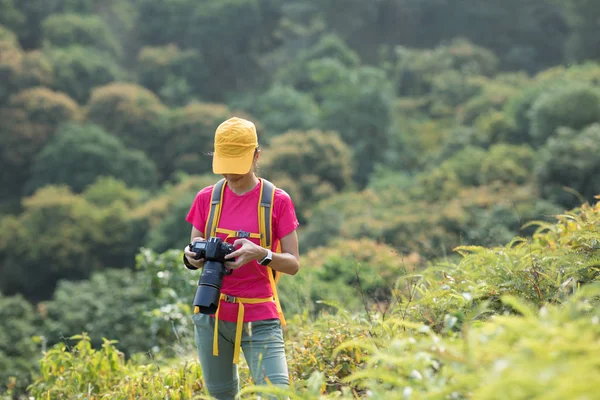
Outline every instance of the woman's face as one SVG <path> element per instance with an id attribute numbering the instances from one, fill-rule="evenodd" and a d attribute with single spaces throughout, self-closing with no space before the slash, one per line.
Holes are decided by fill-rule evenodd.
<path id="1" fill-rule="evenodd" d="M 223 176 L 228 182 L 229 183 L 235 184 L 244 180 L 250 173 L 248 174 L 224 174 Z"/>

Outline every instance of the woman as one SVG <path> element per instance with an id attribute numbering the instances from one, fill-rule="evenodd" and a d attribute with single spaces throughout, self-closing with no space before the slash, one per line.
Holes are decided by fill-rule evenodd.
<path id="1" fill-rule="evenodd" d="M 213 172 L 223 176 L 226 183 L 223 191 L 217 236 L 235 246 L 236 250 L 227 256 L 226 266 L 234 271 L 222 279 L 221 294 L 239 298 L 268 298 L 273 295 L 268 268 L 290 275 L 296 274 L 299 269 L 299 256 L 297 230 L 298 223 L 293 202 L 286 192 L 277 187 L 273 200 L 273 215 L 272 219 L 273 249 L 279 244 L 281 250 L 278 254 L 260 246 L 260 240 L 254 237 L 232 238 L 225 232 L 259 232 L 258 205 L 263 181 L 256 176 L 256 167 L 260 154 L 255 126 L 252 122 L 235 117 L 223 122 L 216 130 L 214 139 Z M 239 303 L 221 300 L 217 311 L 218 319 L 213 315 L 194 313 L 195 338 L 205 383 L 211 396 L 221 399 L 233 399 L 239 389 L 238 373 L 234 355 L 237 359 L 236 338 Z M 255 384 L 271 384 L 285 387 L 290 384 L 283 340 L 282 326 L 276 303 L 272 300 L 254 304 L 244 304 L 243 327 L 241 335 L 241 346 Z M 201 190 L 197 195 L 186 218 L 192 226 L 191 241 L 206 240 L 205 227 L 210 208 L 213 184 Z M 191 269 L 201 268 L 204 260 L 196 260 L 188 245 L 185 249 L 184 263 Z M 218 343 L 213 343 L 217 331 Z"/>

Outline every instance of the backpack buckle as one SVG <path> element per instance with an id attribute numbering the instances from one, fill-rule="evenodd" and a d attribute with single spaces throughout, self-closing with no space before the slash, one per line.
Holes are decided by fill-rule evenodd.
<path id="1" fill-rule="evenodd" d="M 237 301 L 237 297 L 232 296 L 225 294 L 224 295 L 223 301 L 230 303 L 236 303 Z"/>
<path id="2" fill-rule="evenodd" d="M 238 230 L 237 232 L 236 230 L 236 237 L 239 238 L 250 238 L 251 233 L 250 232 Z"/>

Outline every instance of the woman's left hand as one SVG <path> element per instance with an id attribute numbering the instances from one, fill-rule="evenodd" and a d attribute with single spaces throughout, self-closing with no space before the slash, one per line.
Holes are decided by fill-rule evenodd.
<path id="1" fill-rule="evenodd" d="M 253 260 L 262 260 L 267 254 L 267 250 L 245 238 L 241 238 L 236 240 L 233 244 L 237 249 L 233 252 L 225 256 L 226 259 L 238 258 L 234 261 L 229 261 L 225 263 L 225 266 L 231 269 L 236 269 Z"/>

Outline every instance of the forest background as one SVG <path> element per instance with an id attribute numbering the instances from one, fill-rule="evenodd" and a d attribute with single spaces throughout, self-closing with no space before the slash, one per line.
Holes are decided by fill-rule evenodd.
<path id="1" fill-rule="evenodd" d="M 235 114 L 256 123 L 263 152 L 259 172 L 293 197 L 300 222 L 301 272 L 280 282 L 284 309 L 290 320 L 333 318 L 338 303 L 351 314 L 379 312 L 395 300 L 395 281 L 441 263 L 461 262 L 456 246 L 503 246 L 517 236 L 531 239 L 537 230 L 528 221 L 556 222 L 556 216 L 593 200 L 600 190 L 600 2 L 589 0 L 384 0 L 370 1 L 348 0 L 0 0 L 0 377 L 0 389 L 23 394 L 39 373 L 45 350 L 78 342 L 68 337 L 86 332 L 94 349 L 101 349 L 103 337 L 114 341 L 126 358 L 148 357 L 154 360 L 195 360 L 188 308 L 198 276 L 181 266 L 181 250 L 189 241 L 190 225 L 183 220 L 197 191 L 218 179 L 211 171 L 212 137 L 217 124 Z M 320 392 L 338 390 L 340 385 L 337 369 Z M 423 321 L 447 326 L 448 312 Z M 296 376 L 325 368 L 312 364 Z M 318 359 L 327 365 L 330 352 Z"/>

